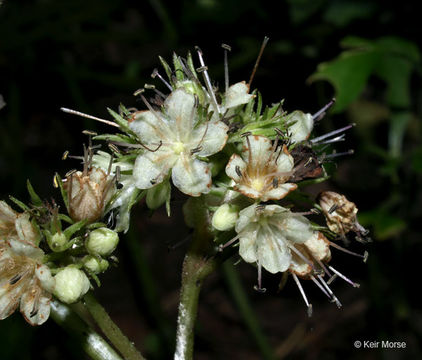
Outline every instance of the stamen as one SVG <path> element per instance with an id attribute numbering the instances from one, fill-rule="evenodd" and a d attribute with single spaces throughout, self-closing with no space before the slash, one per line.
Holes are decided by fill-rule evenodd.
<path id="1" fill-rule="evenodd" d="M 200 48 L 197 45 L 195 48 L 197 52 L 199 59 L 201 67 L 201 68 L 197 69 L 198 72 L 203 72 L 203 74 L 204 80 L 210 96 L 211 98 L 211 102 L 217 113 L 220 114 L 220 110 L 216 99 L 214 91 L 213 91 L 211 82 L 208 74 L 207 67 L 206 67 L 202 56 L 202 52 Z"/>
<path id="2" fill-rule="evenodd" d="M 224 250 L 227 247 L 231 245 L 239 239 L 241 235 L 241 233 L 240 233 L 232 239 L 227 242 L 227 243 L 219 245 L 218 247 L 218 251 L 220 252 Z"/>
<path id="3" fill-rule="evenodd" d="M 151 75 L 152 78 L 158 77 L 163 83 L 170 91 L 173 91 L 173 89 L 171 85 L 159 74 L 158 69 L 154 69 Z"/>
<path id="4" fill-rule="evenodd" d="M 333 131 L 319 137 L 315 138 L 311 140 L 310 139 L 311 143 L 316 143 L 320 142 L 320 141 L 332 136 L 343 132 L 355 126 L 356 124 L 354 123 L 347 126 Z"/>
<path id="5" fill-rule="evenodd" d="M 279 183 L 279 179 L 277 178 L 273 178 L 272 183 L 272 185 L 274 189 L 278 188 Z"/>
<path id="6" fill-rule="evenodd" d="M 243 176 L 241 175 L 243 175 L 239 166 L 237 164 L 235 167 L 235 170 L 238 176 L 241 177 Z"/>
<path id="7" fill-rule="evenodd" d="M 344 248 L 333 242 L 329 241 L 330 246 L 334 247 L 335 248 L 348 254 L 362 258 L 364 262 L 366 262 L 369 254 L 368 253 L 366 250 L 363 255 L 361 254 L 356 253 Z"/>
<path id="8" fill-rule="evenodd" d="M 69 152 L 67 149 L 63 154 L 62 156 L 62 160 L 66 160 L 68 158 Z"/>
<path id="9" fill-rule="evenodd" d="M 249 88 L 251 88 L 251 85 L 258 67 L 265 48 L 269 40 L 269 37 L 265 36 L 259 52 L 258 56 L 251 74 L 251 76 L 248 83 Z"/>
<path id="10" fill-rule="evenodd" d="M 345 141 L 345 134 L 341 134 L 343 135 L 336 137 L 332 139 L 327 140 L 322 142 L 320 142 L 320 144 L 324 144 L 324 145 L 332 143 L 341 142 Z"/>
<path id="11" fill-rule="evenodd" d="M 98 135 L 95 131 L 87 130 L 83 130 L 82 133 L 89 136 L 96 136 Z"/>
<path id="12" fill-rule="evenodd" d="M 22 277 L 22 275 L 20 274 L 18 274 L 16 275 L 9 280 L 9 284 L 12 285 L 16 284 Z"/>
<path id="13" fill-rule="evenodd" d="M 200 152 L 202 149 L 202 147 L 201 146 L 197 146 L 197 147 L 191 150 L 190 149 L 190 154 L 193 155 L 196 153 Z"/>
<path id="14" fill-rule="evenodd" d="M 231 51 L 231 47 L 230 46 L 226 44 L 223 44 L 221 45 L 224 50 L 224 65 L 225 83 L 225 89 L 226 93 L 229 87 L 229 78 L 228 59 L 228 51 Z"/>
<path id="15" fill-rule="evenodd" d="M 332 298 L 328 292 L 326 290 L 316 279 L 312 274 L 310 277 L 310 278 L 319 288 L 327 297 L 331 299 Z"/>
<path id="16" fill-rule="evenodd" d="M 338 157 L 347 155 L 351 155 L 354 154 L 354 150 L 352 149 L 349 150 L 345 152 L 338 153 L 334 153 L 330 154 L 324 156 L 325 159 L 329 159 Z"/>
<path id="17" fill-rule="evenodd" d="M 266 288 L 262 288 L 262 266 L 260 262 L 258 261 L 257 260 L 258 274 L 258 285 L 255 285 L 253 289 L 260 293 L 264 293 L 266 292 Z"/>
<path id="18" fill-rule="evenodd" d="M 107 124 L 111 126 L 117 127 L 119 128 L 120 126 L 114 122 L 103 119 L 90 115 L 74 110 L 63 107 L 61 107 L 60 110 L 67 113 L 83 117 L 91 119 L 97 121 Z"/>
<path id="19" fill-rule="evenodd" d="M 31 311 L 29 315 L 31 316 L 29 317 L 33 317 L 36 316 L 39 310 L 37 305 L 39 304 L 35 303 L 34 304 L 33 309 Z"/>
<path id="20" fill-rule="evenodd" d="M 327 284 L 324 280 L 322 276 L 321 275 L 317 275 L 318 278 L 324 287 L 330 295 L 332 299 L 333 302 L 335 302 L 338 308 L 342 307 L 342 305 L 338 299 L 334 294 Z"/>
<path id="21" fill-rule="evenodd" d="M 120 154 L 121 153 L 119 149 L 115 144 L 111 143 L 109 143 L 108 146 L 110 150 L 114 153 Z"/>
<path id="22" fill-rule="evenodd" d="M 288 245 L 289 248 L 298 256 L 305 262 L 309 265 L 310 265 L 313 270 L 314 268 L 314 264 L 308 259 L 297 249 L 292 245 Z"/>
<path id="23" fill-rule="evenodd" d="M 66 178 L 77 172 L 77 170 L 75 169 L 71 169 L 73 170 L 68 171 L 65 175 Z"/>
<path id="24" fill-rule="evenodd" d="M 315 121 L 317 121 L 321 119 L 325 116 L 326 111 L 335 103 L 336 99 L 335 98 L 331 98 L 333 99 L 322 108 L 312 116 L 312 119 Z"/>
<path id="25" fill-rule="evenodd" d="M 312 315 L 312 304 L 309 303 L 305 293 L 299 280 L 297 276 L 293 273 L 292 274 L 292 275 L 296 283 L 307 307 L 308 311 L 308 317 L 311 317 Z"/>
<path id="26" fill-rule="evenodd" d="M 110 157 L 110 159 L 107 171 L 107 176 L 109 176 L 110 175 L 112 170 L 113 161 L 114 159 L 112 154 Z"/>
<path id="27" fill-rule="evenodd" d="M 350 284 L 354 287 L 356 287 L 356 288 L 360 287 L 360 284 L 356 283 L 355 283 L 349 279 L 344 275 L 335 269 L 331 266 L 328 266 L 330 270 L 331 270 L 337 275 Z"/>

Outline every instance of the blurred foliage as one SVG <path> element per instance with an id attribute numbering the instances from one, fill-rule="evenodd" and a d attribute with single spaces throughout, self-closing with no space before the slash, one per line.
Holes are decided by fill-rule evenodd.
<path id="1" fill-rule="evenodd" d="M 25 200 L 25 182 L 28 177 L 44 199 L 54 196 L 51 185 L 53 172 L 65 173 L 78 164 L 60 161 L 62 152 L 68 148 L 72 154 L 82 153 L 83 129 L 107 131 L 102 125 L 60 113 L 59 108 L 65 106 L 101 117 L 108 117 L 106 107 L 117 108 L 120 102 L 128 106 L 140 106 L 130 94 L 146 82 L 151 83 L 149 75 L 158 64 L 158 54 L 168 59 L 173 51 L 183 55 L 197 45 L 201 47 L 213 78 L 223 83 L 222 42 L 232 45 L 229 61 L 232 82 L 248 78 L 264 35 L 271 37 L 254 82 L 267 104 L 285 98 L 285 109 L 315 112 L 333 96 L 337 98 L 336 109 L 318 124 L 316 131 L 321 134 L 352 122 L 357 124 L 337 150 L 353 147 L 356 155 L 338 160 L 337 174 L 330 183 L 312 188 L 314 194 L 329 188 L 344 193 L 359 206 L 360 221 L 371 230 L 374 243 L 369 246 L 370 255 L 367 267 L 336 252 L 333 259 L 340 268 L 363 285 L 358 291 L 336 283 L 336 293 L 345 307 L 339 312 L 306 283 L 306 290 L 314 305 L 314 318 L 307 319 L 296 288 L 288 281 L 284 290 L 277 294 L 279 278 L 265 274 L 266 295 L 254 294 L 255 270 L 246 264 L 226 268 L 205 283 L 200 305 L 196 354 L 198 359 L 262 359 L 270 353 L 269 343 L 277 356 L 298 359 L 331 359 L 336 358 L 397 359 L 420 358 L 422 353 L 422 313 L 415 289 L 418 259 L 422 250 L 419 226 L 422 215 L 422 92 L 420 72 L 420 17 L 412 2 L 396 2 L 356 0 L 292 0 L 277 2 L 222 0 L 188 0 L 169 2 L 154 0 L 143 2 L 126 0 L 86 1 L 21 0 L 3 2 L 0 8 L 0 92 L 6 104 L 0 111 L 0 179 L 2 200 L 10 194 Z M 120 249 L 120 265 L 108 277 L 98 291 L 100 298 L 115 320 L 146 354 L 149 359 L 171 359 L 182 260 L 189 232 L 181 225 L 180 203 L 177 197 L 172 209 L 175 218 L 167 219 L 164 209 L 151 216 L 142 204 L 136 208 L 130 233 Z M 81 359 L 81 350 L 52 320 L 40 328 L 29 328 L 19 315 L 0 322 L 0 359 Z M 407 350 L 355 350 L 352 345 L 355 339 L 407 341 Z M 352 250 L 361 251 L 360 245 L 352 244 Z"/>

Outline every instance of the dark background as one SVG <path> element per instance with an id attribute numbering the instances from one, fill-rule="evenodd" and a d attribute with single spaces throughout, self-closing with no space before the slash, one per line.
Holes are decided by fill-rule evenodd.
<path id="1" fill-rule="evenodd" d="M 62 174 L 79 165 L 74 160 L 60 161 L 64 150 L 80 155 L 85 136 L 80 133 L 84 128 L 106 133 L 108 126 L 59 112 L 59 107 L 64 106 L 108 119 L 106 107 L 116 109 L 119 103 L 142 108 L 131 93 L 150 80 L 152 69 L 159 66 L 158 54 L 169 60 L 173 51 L 183 56 L 196 45 L 201 46 L 213 80 L 223 84 L 223 42 L 233 46 L 229 58 L 231 83 L 248 79 L 263 38 L 269 36 L 270 40 L 254 82 L 268 105 L 285 97 L 285 109 L 314 112 L 336 94 L 330 83 L 306 81 L 320 63 L 334 59 L 342 52 L 341 39 L 351 35 L 369 39 L 392 36 L 420 45 L 420 15 L 409 1 L 315 1 L 297 0 L 266 2 L 256 0 L 138 1 L 51 1 L 3 1 L 0 10 L 0 92 L 8 105 L 0 111 L 0 193 L 3 200 L 10 194 L 27 201 L 25 182 L 28 177 L 43 198 L 60 197 L 51 184 L 55 171 Z M 307 281 L 304 285 L 314 307 L 314 316 L 309 320 L 298 290 L 290 279 L 282 292 L 277 292 L 279 277 L 264 274 L 265 296 L 254 292 L 256 271 L 251 265 L 226 266 L 206 281 L 201 295 L 195 353 L 195 359 L 258 359 L 287 357 L 294 359 L 415 359 L 421 357 L 422 315 L 417 292 L 420 286 L 419 265 L 421 252 L 420 223 L 422 216 L 421 75 L 420 59 L 412 65 L 405 87 L 409 94 L 406 101 L 397 104 L 386 98 L 386 81 L 370 74 L 359 97 L 345 107 L 327 116 L 315 130 L 316 135 L 355 122 L 359 125 L 347 134 L 347 142 L 338 146 L 341 151 L 353 148 L 356 155 L 339 159 L 336 175 L 321 187 L 309 189 L 313 193 L 329 188 L 345 194 L 359 206 L 362 223 L 370 229 L 374 242 L 367 246 L 370 256 L 367 264 L 334 251 L 333 265 L 362 285 L 357 290 L 340 281 L 332 286 L 345 307 L 339 310 Z M 120 265 L 102 276 L 103 284 L 97 294 L 114 319 L 149 359 L 171 359 L 172 355 L 182 260 L 187 245 L 173 246 L 188 236 L 188 229 L 182 225 L 181 200 L 172 204 L 173 217 L 169 220 L 161 210 L 150 216 L 143 203 L 136 207 L 133 214 L 131 231 L 122 239 L 118 254 Z M 76 343 L 52 321 L 33 329 L 17 313 L 0 323 L 0 359 L 78 359 L 84 356 Z M 406 350 L 354 349 L 354 340 L 406 341 Z M 397 115 L 405 112 L 409 118 L 401 128 L 393 126 Z M 399 153 L 391 150 L 391 140 L 402 142 Z M 363 252 L 363 246 L 353 243 L 352 250 Z M 347 82 L 340 90 L 348 92 Z M 397 86 L 403 85 L 398 75 Z"/>

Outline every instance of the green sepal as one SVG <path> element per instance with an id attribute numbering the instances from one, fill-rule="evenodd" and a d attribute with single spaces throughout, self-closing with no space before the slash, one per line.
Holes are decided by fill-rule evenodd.
<path id="1" fill-rule="evenodd" d="M 15 203 L 18 207 L 25 211 L 30 211 L 30 208 L 22 202 L 14 197 L 10 195 L 9 196 L 10 200 Z"/>
<path id="2" fill-rule="evenodd" d="M 57 172 L 55 175 L 55 180 L 60 190 L 62 197 L 64 203 L 68 212 L 69 212 L 69 207 L 68 194 L 66 190 L 64 189 L 63 182 L 59 174 Z"/>
<path id="3" fill-rule="evenodd" d="M 27 187 L 29 195 L 30 195 L 32 204 L 36 206 L 41 206 L 43 203 L 41 199 L 36 193 L 28 178 L 27 183 Z"/>
<path id="4" fill-rule="evenodd" d="M 176 53 L 173 53 L 173 61 L 174 69 L 175 69 L 174 73 L 178 81 L 182 81 L 185 80 L 184 72 L 183 67 L 180 60 L 179 56 L 176 55 Z"/>
<path id="5" fill-rule="evenodd" d="M 159 59 L 165 71 L 167 76 L 171 83 L 172 74 L 172 71 L 170 67 L 166 61 L 160 56 L 159 55 Z"/>
<path id="6" fill-rule="evenodd" d="M 190 52 L 188 52 L 187 59 L 187 65 L 189 69 L 192 73 L 192 75 L 196 78 L 198 78 L 197 75 L 195 67 L 193 63 L 193 61 L 192 56 Z"/>
<path id="7" fill-rule="evenodd" d="M 69 239 L 78 231 L 83 227 L 86 225 L 86 220 L 82 220 L 76 223 L 75 223 L 64 230 L 63 232 L 65 235 L 67 239 Z"/>
<path id="8" fill-rule="evenodd" d="M 134 140 L 130 137 L 126 135 L 120 134 L 103 134 L 92 137 L 95 140 L 101 140 L 118 142 L 131 143 L 131 144 L 135 143 L 135 140 Z"/>
<path id="9" fill-rule="evenodd" d="M 128 123 L 128 121 L 124 119 L 121 115 L 117 113 L 113 110 L 109 108 L 107 108 L 108 111 L 110 115 L 114 118 L 115 122 L 119 125 L 121 130 L 125 131 L 129 130 Z"/>

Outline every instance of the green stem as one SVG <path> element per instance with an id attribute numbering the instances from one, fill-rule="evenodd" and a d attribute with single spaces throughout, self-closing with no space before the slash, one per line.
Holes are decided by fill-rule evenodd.
<path id="1" fill-rule="evenodd" d="M 51 301 L 51 318 L 59 325 L 69 332 L 71 336 L 76 338 L 78 342 L 91 359 L 96 360 L 123 360 L 108 343 L 98 334 L 94 331 L 77 315 L 66 305 L 56 300 Z"/>
<path id="2" fill-rule="evenodd" d="M 228 260 L 222 264 L 222 270 L 224 275 L 224 279 L 226 282 L 234 302 L 246 325 L 252 337 L 262 354 L 262 359 L 274 359 L 273 351 L 267 339 L 262 330 L 255 313 L 250 303 L 247 295 L 242 285 L 241 281 L 237 272 L 233 265 Z"/>
<path id="3" fill-rule="evenodd" d="M 177 326 L 175 360 L 193 360 L 194 329 L 197 313 L 199 295 L 203 280 L 215 269 L 217 263 L 215 259 L 206 257 L 205 251 L 209 246 L 210 236 L 205 226 L 194 233 L 193 239 L 190 247 L 185 257 L 183 265 L 181 290 Z"/>
<path id="4" fill-rule="evenodd" d="M 90 291 L 84 297 L 84 303 L 86 307 L 102 331 L 116 348 L 123 356 L 127 360 L 145 360 L 135 347 L 133 343 L 124 335 L 120 329 L 112 320 L 108 314 L 102 306 L 96 299 Z"/>

